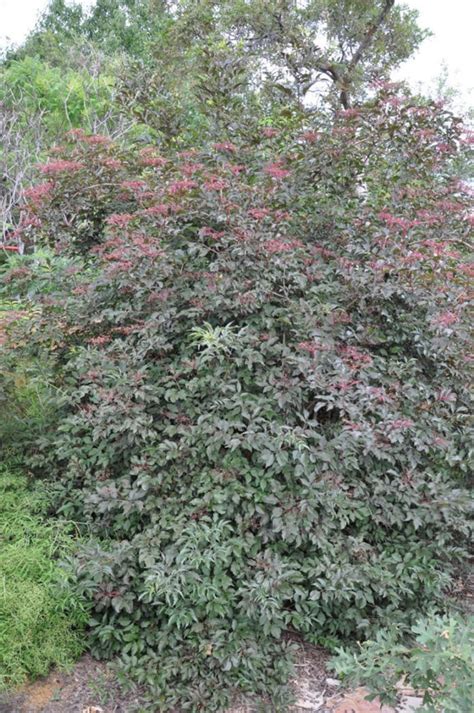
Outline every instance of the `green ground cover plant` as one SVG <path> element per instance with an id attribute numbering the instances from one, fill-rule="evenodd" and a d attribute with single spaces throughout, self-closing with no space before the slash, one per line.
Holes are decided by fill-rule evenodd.
<path id="1" fill-rule="evenodd" d="M 85 612 L 78 597 L 68 588 L 57 561 L 70 553 L 73 541 L 69 527 L 55 520 L 46 520 L 48 505 L 46 495 L 33 487 L 15 466 L 1 465 L 0 470 L 0 692 L 13 688 L 32 678 L 47 674 L 52 666 L 69 667 L 84 649 L 84 636 Z"/>

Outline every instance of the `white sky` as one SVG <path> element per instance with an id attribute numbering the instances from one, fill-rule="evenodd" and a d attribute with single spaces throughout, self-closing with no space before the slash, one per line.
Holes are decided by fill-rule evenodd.
<path id="1" fill-rule="evenodd" d="M 406 4 L 420 12 L 420 26 L 430 28 L 435 35 L 425 41 L 416 56 L 407 62 L 397 73 L 397 78 L 407 79 L 416 87 L 421 83 L 427 87 L 440 75 L 443 64 L 447 66 L 450 84 L 460 88 L 464 104 L 472 103 L 474 83 L 473 75 L 474 65 L 474 41 L 472 37 L 474 30 L 474 0 L 403 0 Z M 48 5 L 48 0 L 0 0 L 0 45 L 4 45 L 6 38 L 15 43 L 19 43 L 34 26 L 39 14 Z M 91 5 L 94 0 L 81 0 L 83 6 Z"/>

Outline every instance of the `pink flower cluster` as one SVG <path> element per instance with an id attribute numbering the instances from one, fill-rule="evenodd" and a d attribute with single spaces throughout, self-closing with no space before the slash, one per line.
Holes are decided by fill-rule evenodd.
<path id="1" fill-rule="evenodd" d="M 227 167 L 230 172 L 235 176 L 239 175 L 247 169 L 244 165 L 236 164 L 228 164 Z"/>
<path id="2" fill-rule="evenodd" d="M 265 173 L 275 179 L 279 180 L 283 179 L 287 177 L 291 174 L 291 170 L 283 168 L 283 162 L 280 160 L 266 165 L 264 169 Z"/>
<path id="3" fill-rule="evenodd" d="M 198 187 L 198 185 L 196 181 L 189 179 L 185 179 L 183 180 L 174 182 L 168 186 L 168 194 L 174 195 L 184 193 Z"/>
<path id="4" fill-rule="evenodd" d="M 249 216 L 256 220 L 261 220 L 270 215 L 271 211 L 269 209 L 265 208 L 253 208 L 248 211 Z"/>
<path id="5" fill-rule="evenodd" d="M 180 168 L 181 172 L 186 176 L 191 176 L 200 171 L 204 170 L 204 165 L 199 163 L 185 163 Z"/>
<path id="6" fill-rule="evenodd" d="M 319 352 L 318 348 L 316 344 L 312 342 L 303 341 L 298 343 L 298 349 L 299 349 L 308 353 L 312 356 L 314 356 Z"/>
<path id="7" fill-rule="evenodd" d="M 397 430 L 404 430 L 410 428 L 414 426 L 414 422 L 410 419 L 396 419 L 386 424 L 390 431 Z"/>
<path id="8" fill-rule="evenodd" d="M 90 145 L 106 145 L 111 143 L 111 139 L 104 135 L 96 134 L 92 134 L 94 135 L 83 136 L 82 139 L 84 142 Z"/>
<path id="9" fill-rule="evenodd" d="M 211 227 L 206 226 L 202 228 L 201 228 L 199 232 L 202 238 L 203 237 L 209 237 L 213 239 L 213 240 L 217 240 L 224 236 L 225 232 L 221 231 L 217 231 Z"/>
<path id="10" fill-rule="evenodd" d="M 379 212 L 379 218 L 383 220 L 389 227 L 393 227 L 400 228 L 403 232 L 407 232 L 410 228 L 414 227 L 421 222 L 417 220 L 411 220 L 404 218 L 392 215 L 391 213 L 385 211 Z"/>
<path id="11" fill-rule="evenodd" d="M 351 369 L 356 370 L 362 367 L 372 365 L 372 357 L 368 354 L 353 346 L 343 346 L 341 349 L 341 353 L 343 358 L 348 364 Z"/>
<path id="12" fill-rule="evenodd" d="M 317 131 L 309 130 L 303 133 L 301 138 L 306 142 L 312 144 L 316 142 L 319 139 L 320 135 Z"/>
<path id="13" fill-rule="evenodd" d="M 52 176 L 63 173 L 75 173 L 81 170 L 84 166 L 81 162 L 71 161 L 66 160 L 58 159 L 39 166 L 39 170 L 43 175 Z"/>
<path id="14" fill-rule="evenodd" d="M 106 220 L 107 225 L 123 228 L 127 227 L 130 222 L 136 217 L 132 214 L 111 214 Z"/>
<path id="15" fill-rule="evenodd" d="M 42 202 L 42 200 L 50 194 L 53 188 L 53 182 L 44 182 L 28 188 L 24 192 L 24 197 L 31 203 L 36 205 Z"/>
<path id="16" fill-rule="evenodd" d="M 359 385 L 360 381 L 356 379 L 341 379 L 334 384 L 335 388 L 342 393 L 346 393 L 346 392 L 351 390 L 355 386 Z"/>
<path id="17" fill-rule="evenodd" d="M 295 248 L 302 247 L 302 243 L 299 241 L 284 241 L 280 239 L 276 238 L 265 241 L 264 245 L 266 252 L 270 254 L 275 254 L 289 252 L 293 251 Z"/>
<path id="18" fill-rule="evenodd" d="M 439 327 L 448 328 L 460 322 L 460 316 L 452 311 L 447 311 L 436 316 L 432 320 L 432 324 Z"/>
<path id="19" fill-rule="evenodd" d="M 223 180 L 218 176 L 213 175 L 208 177 L 204 184 L 205 189 L 209 191 L 218 191 L 226 189 L 228 185 L 227 181 Z"/>
<path id="20" fill-rule="evenodd" d="M 116 170 L 122 167 L 122 164 L 120 160 L 112 158 L 107 158 L 102 161 L 102 162 L 104 166 L 110 169 L 115 170 Z"/>
<path id="21" fill-rule="evenodd" d="M 140 153 L 140 163 L 145 166 L 160 168 L 167 164 L 167 160 L 164 158 L 157 155 L 152 148 L 144 148 Z"/>
<path id="22" fill-rule="evenodd" d="M 358 117 L 361 113 L 359 109 L 355 108 L 349 108 L 344 110 L 340 110 L 338 113 L 339 116 L 347 118 L 353 118 Z"/>
<path id="23" fill-rule="evenodd" d="M 163 204 L 159 204 L 152 206 L 142 210 L 141 213 L 142 215 L 151 216 L 167 216 L 170 211 L 170 206 Z"/>
<path id="24" fill-rule="evenodd" d="M 109 343 L 111 341 L 111 337 L 106 335 L 102 335 L 100 336 L 94 337 L 88 340 L 90 345 L 95 346 L 102 346 Z"/>

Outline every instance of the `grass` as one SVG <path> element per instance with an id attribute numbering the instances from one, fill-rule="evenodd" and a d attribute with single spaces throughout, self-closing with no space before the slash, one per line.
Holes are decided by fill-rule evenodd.
<path id="1" fill-rule="evenodd" d="M 29 481 L 14 468 L 0 465 L 0 691 L 20 685 L 27 680 L 46 674 L 52 666 L 68 668 L 84 649 L 82 632 L 86 613 L 68 589 L 58 559 L 70 551 L 74 543 L 69 525 L 58 522 L 48 522 L 46 518 L 46 495 L 37 487 L 30 487 Z"/>

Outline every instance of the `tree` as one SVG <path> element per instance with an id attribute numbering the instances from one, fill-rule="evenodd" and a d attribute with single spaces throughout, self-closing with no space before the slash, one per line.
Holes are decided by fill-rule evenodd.
<path id="1" fill-rule="evenodd" d="M 310 93 L 325 94 L 324 85 L 329 82 L 331 96 L 335 90 L 342 105 L 347 108 L 352 98 L 363 96 L 372 80 L 384 78 L 413 52 L 426 34 L 416 26 L 416 14 L 391 0 L 362 0 L 342 2 L 323 0 L 305 0 L 299 3 L 292 0 L 269 0 L 217 2 L 207 0 L 201 3 L 183 2 L 179 5 L 177 28 L 180 38 L 189 36 L 191 41 L 202 43 L 204 37 L 213 36 L 235 48 L 243 45 L 245 54 L 253 67 L 254 83 L 282 94 L 285 101 L 306 102 Z"/>
<path id="2" fill-rule="evenodd" d="M 145 56 L 150 39 L 155 36 L 166 10 L 166 3 L 155 0 L 97 0 L 87 13 L 79 3 L 62 0 L 51 0 L 36 27 L 21 47 L 8 53 L 7 60 L 18 59 L 28 56 L 36 56 L 51 63 L 62 65 L 67 63 L 65 55 L 71 45 L 89 43 L 109 55 L 119 51 L 131 56 Z"/>

